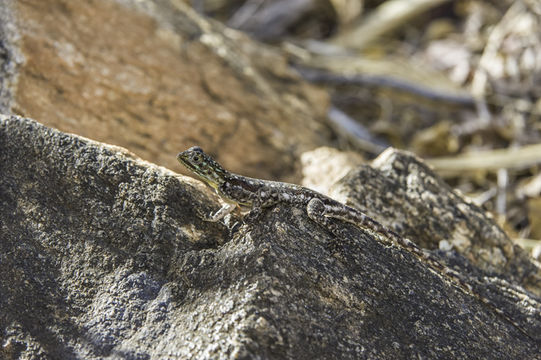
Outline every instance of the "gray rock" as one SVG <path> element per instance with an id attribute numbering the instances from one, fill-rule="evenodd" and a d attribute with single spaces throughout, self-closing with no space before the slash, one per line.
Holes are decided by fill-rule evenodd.
<path id="1" fill-rule="evenodd" d="M 486 212 L 453 190 L 422 161 L 409 153 L 390 149 L 383 153 L 369 166 L 360 166 L 350 172 L 333 186 L 332 196 L 349 205 L 359 209 L 406 237 L 414 240 L 418 245 L 428 249 L 452 249 L 471 261 L 474 266 L 492 274 L 518 284 L 541 297 L 541 267 L 521 248 L 515 244 Z"/>
<path id="2" fill-rule="evenodd" d="M 19 48 L 13 45 L 20 40 L 14 20 L 13 11 L 13 0 L 2 0 L 0 8 L 0 113 L 9 113 L 12 105 L 15 85 L 17 81 L 17 67 L 22 63 L 24 58 Z"/>
<path id="3" fill-rule="evenodd" d="M 533 296 L 516 304 L 516 308 L 530 306 L 534 311 L 522 331 L 493 309 L 458 288 L 403 249 L 382 244 L 372 233 L 345 224 L 343 237 L 336 240 L 330 232 L 309 220 L 303 210 L 278 206 L 263 213 L 260 218 L 228 231 L 223 225 L 204 222 L 196 216 L 219 206 L 197 182 L 137 159 L 121 149 L 50 129 L 26 118 L 2 116 L 0 124 L 0 358 L 23 359 L 157 359 L 180 358 L 209 359 L 411 359 L 539 359 L 539 333 L 533 333 L 540 314 Z"/>

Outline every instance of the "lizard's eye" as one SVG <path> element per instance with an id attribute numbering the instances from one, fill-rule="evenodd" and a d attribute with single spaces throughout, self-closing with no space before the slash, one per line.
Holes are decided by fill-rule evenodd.
<path id="1" fill-rule="evenodd" d="M 199 156 L 195 155 L 192 157 L 192 159 L 195 163 L 199 163 L 201 159 Z"/>

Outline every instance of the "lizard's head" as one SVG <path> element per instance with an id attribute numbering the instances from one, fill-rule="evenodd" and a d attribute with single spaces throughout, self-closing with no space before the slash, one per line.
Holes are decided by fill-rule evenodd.
<path id="1" fill-rule="evenodd" d="M 208 184 L 214 188 L 217 188 L 226 181 L 227 171 L 222 168 L 221 165 L 208 155 L 198 146 L 194 146 L 182 152 L 177 155 L 177 160 L 187 168 L 199 176 Z"/>

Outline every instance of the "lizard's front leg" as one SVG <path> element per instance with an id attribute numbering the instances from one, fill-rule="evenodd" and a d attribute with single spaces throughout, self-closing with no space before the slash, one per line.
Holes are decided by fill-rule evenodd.
<path id="1" fill-rule="evenodd" d="M 212 213 L 209 215 L 200 214 L 200 216 L 203 220 L 211 222 L 217 222 L 221 220 L 236 209 L 237 209 L 238 205 L 234 203 L 224 203 L 221 208 L 214 213 Z"/>
<path id="2" fill-rule="evenodd" d="M 230 234 L 235 231 L 236 228 L 239 224 L 237 220 L 240 213 L 240 209 L 237 203 L 232 203 L 228 202 L 223 204 L 221 208 L 215 212 L 209 214 L 203 213 L 199 210 L 196 210 L 198 217 L 203 220 L 209 222 L 220 222 L 223 218 L 223 225 L 229 230 Z M 228 217 L 233 211 L 237 213 L 235 217 L 232 216 Z"/>
<path id="3" fill-rule="evenodd" d="M 244 216 L 244 219 L 249 221 L 257 218 L 260 213 L 262 208 L 272 205 L 271 203 L 273 198 L 270 194 L 261 188 L 255 191 L 253 191 L 241 185 L 230 182 L 225 182 L 220 187 L 218 191 L 225 198 L 238 204 L 251 207 L 250 212 Z"/>

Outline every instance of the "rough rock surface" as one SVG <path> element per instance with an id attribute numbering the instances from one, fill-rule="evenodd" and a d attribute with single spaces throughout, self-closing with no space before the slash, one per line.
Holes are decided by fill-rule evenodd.
<path id="1" fill-rule="evenodd" d="M 502 229 L 483 210 L 454 191 L 424 163 L 413 155 L 389 149 L 378 157 L 371 166 L 360 166 L 339 181 L 331 190 L 332 196 L 347 204 L 359 209 L 422 246 L 429 249 L 456 250 L 476 266 L 489 273 L 516 283 L 541 296 L 541 268 L 526 252 L 512 242 Z"/>
<path id="2" fill-rule="evenodd" d="M 447 278 L 431 270 L 404 249 L 385 244 L 368 231 L 344 224 L 344 235 L 338 239 L 308 218 L 303 210 L 277 206 L 253 221 L 236 228 L 231 234 L 220 224 L 205 223 L 196 216 L 219 205 L 199 183 L 137 159 L 124 150 L 53 130 L 28 119 L 2 116 L 0 125 L 0 359 L 99 359 L 103 358 L 142 359 L 181 358 L 208 359 L 412 359 L 540 359 L 539 304 L 532 294 L 513 304 L 516 312 L 531 310 L 528 323 L 508 312 L 507 318 L 496 313 L 498 295 L 509 296 L 497 287 L 491 288 L 495 307 L 488 306 L 454 286 Z M 521 331 L 508 318 L 520 323 Z"/>
<path id="3" fill-rule="evenodd" d="M 230 168 L 255 176 L 300 180 L 299 156 L 302 152 L 315 147 L 330 144 L 333 135 L 324 123 L 328 101 L 327 93 L 305 82 L 289 67 L 286 56 L 279 51 L 253 41 L 244 35 L 198 15 L 184 2 L 177 0 L 140 1 L 136 0 L 106 0 L 84 1 L 58 0 L 3 0 L 0 11 L 0 111 L 36 118 L 46 125 L 104 142 L 125 147 L 144 159 L 172 169 L 182 170 L 170 153 L 199 144 Z"/>

